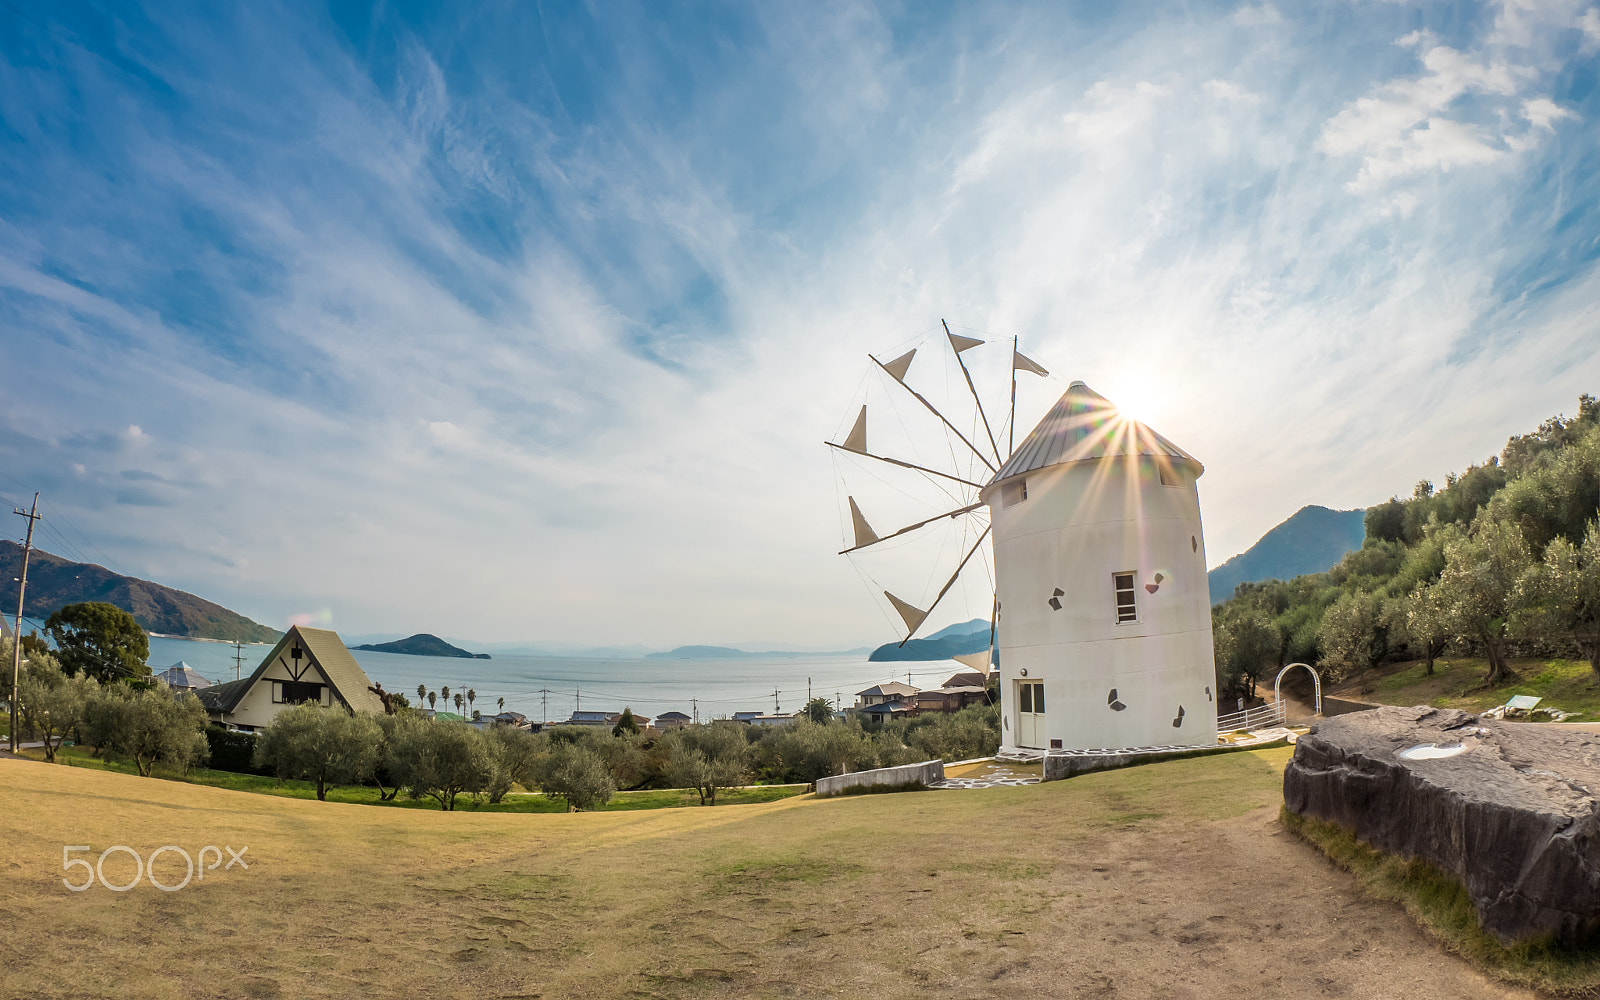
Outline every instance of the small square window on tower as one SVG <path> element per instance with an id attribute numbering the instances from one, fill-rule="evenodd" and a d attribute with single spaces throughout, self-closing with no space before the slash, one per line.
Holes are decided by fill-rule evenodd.
<path id="1" fill-rule="evenodd" d="M 1127 573 L 1117 573 L 1113 575 L 1116 605 L 1117 623 L 1137 622 L 1135 591 L 1135 572 Z"/>
<path id="2" fill-rule="evenodd" d="M 1002 507 L 1009 507 L 1028 499 L 1026 479 L 1020 479 L 1003 485 L 1001 492 Z"/>

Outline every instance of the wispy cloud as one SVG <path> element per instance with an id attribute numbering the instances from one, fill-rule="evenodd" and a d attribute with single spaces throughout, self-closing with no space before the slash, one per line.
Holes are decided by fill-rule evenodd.
<path id="1" fill-rule="evenodd" d="M 127 11 L 114 32 L 92 11 L 15 27 L 0 69 L 0 313 L 37 377 L 0 399 L 0 461 L 57 500 L 129 572 L 192 589 L 276 624 L 311 606 L 353 631 L 412 628 L 482 637 L 672 643 L 743 636 L 861 642 L 883 633 L 853 574 L 831 554 L 839 527 L 824 448 L 872 351 L 901 341 L 939 319 L 1024 340 L 1062 376 L 1154 397 L 1153 425 L 1208 462 L 1202 487 L 1213 562 L 1240 550 L 1302 503 L 1364 505 L 1473 460 L 1593 385 L 1594 103 L 1572 63 L 1595 42 L 1594 8 L 1493 8 L 1429 35 L 1403 7 L 1381 6 L 1331 29 L 1275 7 L 1133 11 L 1090 18 L 1045 6 L 900 12 L 868 6 L 664 11 L 648 7 L 407 19 L 386 9 L 347 24 L 247 6 L 204 15 Z M 1032 386 L 1035 413 L 1061 383 Z"/>

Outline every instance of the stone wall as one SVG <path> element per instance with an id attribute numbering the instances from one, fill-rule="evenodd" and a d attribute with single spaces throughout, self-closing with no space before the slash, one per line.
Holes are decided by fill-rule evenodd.
<path id="1" fill-rule="evenodd" d="M 928 785 L 944 779 L 944 765 L 941 759 L 926 762 L 850 773 L 818 779 L 815 784 L 816 794 L 820 796 L 836 795 L 847 789 L 877 786 L 896 787 L 917 784 Z"/>

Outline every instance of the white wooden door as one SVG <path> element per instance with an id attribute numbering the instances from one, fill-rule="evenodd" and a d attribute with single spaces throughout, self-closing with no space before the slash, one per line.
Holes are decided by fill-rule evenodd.
<path id="1" fill-rule="evenodd" d="M 1017 693 L 1017 746 L 1042 749 L 1045 736 L 1045 717 L 1044 686 L 1042 681 L 1019 681 Z"/>

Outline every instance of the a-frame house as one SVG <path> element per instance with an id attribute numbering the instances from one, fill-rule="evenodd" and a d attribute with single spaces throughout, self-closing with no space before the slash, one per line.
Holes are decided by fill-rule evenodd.
<path id="1" fill-rule="evenodd" d="M 334 631 L 295 626 L 290 629 L 249 677 L 196 691 L 213 722 L 249 732 L 264 728 L 284 707 L 306 702 L 328 706 L 339 705 L 352 712 L 384 713 L 384 706 L 371 681 Z"/>

